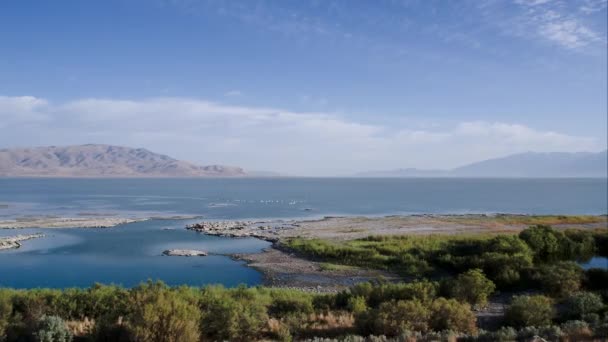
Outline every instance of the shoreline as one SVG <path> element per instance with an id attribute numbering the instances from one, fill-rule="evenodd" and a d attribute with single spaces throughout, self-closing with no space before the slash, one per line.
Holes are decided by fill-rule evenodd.
<path id="1" fill-rule="evenodd" d="M 413 214 L 415 215 L 367 216 L 334 216 L 297 220 L 203 220 L 186 225 L 187 221 L 184 221 L 184 228 L 200 234 L 237 238 L 254 238 L 267 241 L 272 244 L 265 249 L 255 253 L 232 253 L 223 255 L 242 262 L 261 273 L 263 286 L 287 288 L 296 288 L 313 292 L 335 292 L 358 283 L 382 279 L 388 281 L 405 280 L 398 276 L 387 272 L 340 265 L 313 260 L 300 256 L 285 248 L 282 243 L 290 238 L 321 239 L 336 243 L 363 238 L 374 235 L 485 234 L 514 234 L 533 224 L 547 224 L 559 229 L 587 229 L 608 228 L 608 215 L 567 216 L 563 215 L 462 214 Z M 86 217 L 26 217 L 21 220 L 0 221 L 0 229 L 19 223 L 19 228 L 100 228 L 109 228 L 124 224 L 149 220 L 173 219 L 177 220 L 193 220 L 201 217 L 183 216 L 135 218 L 96 216 L 91 214 Z"/>
<path id="2" fill-rule="evenodd" d="M 0 251 L 5 250 L 12 249 L 16 249 L 21 247 L 21 242 L 32 239 L 41 238 L 46 235 L 39 233 L 37 234 L 18 235 L 5 237 L 0 237 Z"/>
<path id="3" fill-rule="evenodd" d="M 88 229 L 91 228 L 111 228 L 127 224 L 152 220 L 183 220 L 200 219 L 202 216 L 160 216 L 136 217 L 122 217 L 104 214 L 87 213 L 87 215 L 66 217 L 44 216 L 22 217 L 6 220 L 0 220 L 0 229 L 26 229 L 30 228 L 43 229 L 78 228 Z"/>
<path id="4" fill-rule="evenodd" d="M 298 237 L 307 238 L 316 238 L 339 241 L 363 238 L 372 235 L 400 235 L 501 233 L 511 233 L 520 231 L 531 225 L 550 225 L 558 229 L 585 229 L 608 228 L 608 215 L 542 215 L 508 214 L 414 214 L 412 215 L 366 216 L 327 216 L 318 219 L 298 220 L 289 220 L 285 219 L 271 220 L 205 220 L 188 225 L 185 228 L 202 234 L 237 238 L 246 237 L 252 237 L 275 243 L 283 239 Z"/>
<path id="5" fill-rule="evenodd" d="M 358 283 L 381 280 L 395 282 L 404 279 L 390 272 L 347 266 L 335 265 L 311 260 L 300 257 L 273 244 L 259 253 L 235 254 L 229 255 L 233 260 L 245 262 L 246 266 L 256 270 L 262 275 L 262 285 L 267 287 L 293 289 L 316 293 L 335 293 L 348 288 Z"/>
<path id="6" fill-rule="evenodd" d="M 290 238 L 299 237 L 332 241 L 336 243 L 343 241 L 362 238 L 372 235 L 486 234 L 514 234 L 536 223 L 549 223 L 557 229 L 608 229 L 608 217 L 604 215 L 598 216 L 575 216 L 553 215 L 539 216 L 527 215 L 411 215 L 407 216 L 364 217 L 326 217 L 318 220 L 265 222 L 230 221 L 214 222 L 206 221 L 191 225 L 187 228 L 201 234 L 237 238 L 253 237 L 271 242 L 271 246 L 257 253 L 241 254 L 237 253 L 230 255 L 233 259 L 245 262 L 247 266 L 257 270 L 262 276 L 264 286 L 299 289 L 312 292 L 336 292 L 360 282 L 382 279 L 388 281 L 403 281 L 403 278 L 388 272 L 329 264 L 302 257 L 284 248 L 280 242 Z"/>

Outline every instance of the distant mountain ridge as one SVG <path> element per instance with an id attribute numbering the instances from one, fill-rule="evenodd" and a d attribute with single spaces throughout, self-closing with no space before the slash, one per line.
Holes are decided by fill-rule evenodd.
<path id="1" fill-rule="evenodd" d="M 7 177 L 146 177 L 207 177 L 246 176 L 243 168 L 219 165 L 200 166 L 184 161 L 179 160 L 141 148 L 132 148 L 120 146 L 93 144 L 56 147 L 55 146 L 26 148 L 0 149 L 0 176 Z"/>
<path id="2" fill-rule="evenodd" d="M 449 170 L 438 170 L 404 169 L 364 172 L 356 175 L 362 177 L 608 177 L 608 150 L 598 152 L 582 152 L 574 153 L 558 152 L 544 153 L 530 152 L 511 155 L 504 157 L 484 160 Z"/>

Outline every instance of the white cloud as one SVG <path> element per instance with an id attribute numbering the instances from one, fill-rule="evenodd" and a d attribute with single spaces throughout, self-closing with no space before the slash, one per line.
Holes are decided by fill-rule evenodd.
<path id="1" fill-rule="evenodd" d="M 580 11 L 586 14 L 592 14 L 596 12 L 602 11 L 608 7 L 608 0 L 585 0 L 581 6 L 579 7 Z"/>
<path id="2" fill-rule="evenodd" d="M 522 5 L 535 6 L 542 5 L 554 1 L 552 0 L 516 0 L 515 2 Z"/>
<path id="3" fill-rule="evenodd" d="M 10 117 L 0 137 L 0 144 L 5 146 L 52 145 L 87 143 L 107 143 L 143 147 L 180 158 L 200 163 L 222 163 L 242 166 L 250 169 L 273 170 L 302 175 L 325 175 L 348 174 L 363 170 L 404 167 L 447 168 L 474 161 L 506 154 L 528 151 L 565 151 L 598 150 L 604 147 L 596 139 L 538 130 L 519 124 L 483 122 L 465 122 L 451 126 L 440 126 L 429 129 L 413 129 L 403 125 L 378 125 L 355 122 L 330 113 L 305 113 L 273 108 L 234 106 L 201 100 L 184 98 L 155 98 L 140 100 L 80 99 L 53 105 L 43 99 L 31 97 L 0 97 L 0 117 Z"/>
<path id="4" fill-rule="evenodd" d="M 546 38 L 568 48 L 578 48 L 587 45 L 592 42 L 601 40 L 600 38 L 596 33 L 572 19 L 563 19 L 557 18 L 554 20 L 548 21 L 539 28 L 539 33 Z"/>
<path id="5" fill-rule="evenodd" d="M 48 108 L 48 101 L 30 96 L 22 96 L 14 97 L 0 96 L 0 127 L 7 126 L 11 124 L 19 123 L 24 124 L 30 122 L 38 122 L 48 120 L 48 115 L 46 111 Z"/>
<path id="6" fill-rule="evenodd" d="M 605 20 L 597 19 L 588 15 L 606 9 L 606 0 L 591 0 L 571 1 L 549 0 L 512 0 L 513 6 L 505 7 L 504 1 L 492 1 L 484 2 L 485 6 L 478 6 L 487 22 L 500 28 L 504 33 L 526 39 L 552 44 L 565 49 L 582 52 L 594 51 L 601 48 L 605 50 Z"/>

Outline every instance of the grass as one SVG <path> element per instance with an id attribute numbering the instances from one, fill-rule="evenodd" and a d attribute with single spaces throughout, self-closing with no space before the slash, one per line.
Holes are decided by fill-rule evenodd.
<path id="1" fill-rule="evenodd" d="M 586 224 L 606 222 L 607 218 L 606 216 L 584 215 L 574 215 L 570 216 L 560 215 L 516 215 L 507 214 L 503 215 L 470 217 L 450 217 L 446 219 L 451 222 L 463 224 L 476 224 L 486 222 L 495 225 L 552 225 L 575 224 Z"/>
<path id="2" fill-rule="evenodd" d="M 292 238 L 284 242 L 286 247 L 305 257 L 326 263 L 321 266 L 323 270 L 337 270 L 339 265 L 385 270 L 409 277 L 434 277 L 442 274 L 459 272 L 465 269 L 477 267 L 492 273 L 498 278 L 506 278 L 510 274 L 515 281 L 523 270 L 532 266 L 532 258 L 537 258 L 537 252 L 515 234 L 480 233 L 449 235 L 440 234 L 424 235 L 375 236 L 345 241 L 331 241 L 319 239 Z M 591 230 L 587 229 L 565 230 L 569 248 L 555 257 L 567 260 L 577 260 L 588 256 L 590 249 L 601 255 L 607 254 L 608 230 L 602 229 Z"/>
<path id="3" fill-rule="evenodd" d="M 293 238 L 286 241 L 285 245 L 292 250 L 311 258 L 326 262 L 320 266 L 326 270 L 336 270 L 337 265 L 353 266 L 393 271 L 405 275 L 418 275 L 425 274 L 433 270 L 428 260 L 437 252 L 447 249 L 449 245 L 456 243 L 476 243 L 490 239 L 497 234 L 481 234 L 469 235 L 463 234 L 461 235 L 385 236 L 372 236 L 365 238 L 341 242 L 337 242 L 318 239 Z"/>

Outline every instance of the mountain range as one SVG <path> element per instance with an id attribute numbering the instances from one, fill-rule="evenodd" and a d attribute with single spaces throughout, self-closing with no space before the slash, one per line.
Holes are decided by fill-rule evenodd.
<path id="1" fill-rule="evenodd" d="M 222 177 L 245 176 L 245 172 L 242 168 L 219 165 L 200 166 L 184 161 L 179 160 L 141 148 L 93 144 L 59 147 L 55 146 L 26 148 L 0 149 L 0 176 L 9 177 L 168 177 Z"/>
<path id="2" fill-rule="evenodd" d="M 202 166 L 179 160 L 141 148 L 132 148 L 120 146 L 93 144 L 82 145 L 0 149 L 0 177 L 236 177 L 248 176 L 253 177 L 280 177 L 281 174 L 270 172 L 246 172 L 240 167 L 217 165 Z M 604 177 L 608 177 L 608 151 L 590 152 L 568 153 L 563 152 L 543 153 L 529 152 L 480 161 L 448 170 L 429 170 L 410 168 L 404 169 L 373 171 L 358 173 L 355 177 Z"/>
<path id="3" fill-rule="evenodd" d="M 542 153 L 530 152 L 511 155 L 504 157 L 485 160 L 469 164 L 449 170 L 425 170 L 412 168 L 391 170 L 362 172 L 355 176 L 362 177 L 602 177 L 608 177 L 608 150 L 599 152 L 586 152 L 570 153 L 562 152 Z"/>

